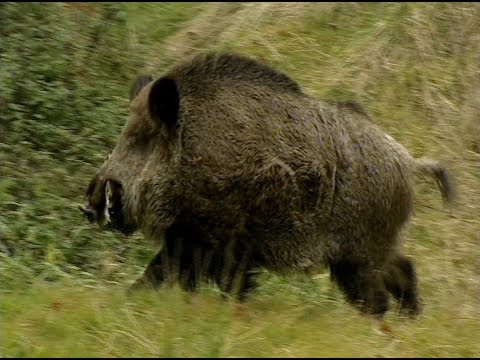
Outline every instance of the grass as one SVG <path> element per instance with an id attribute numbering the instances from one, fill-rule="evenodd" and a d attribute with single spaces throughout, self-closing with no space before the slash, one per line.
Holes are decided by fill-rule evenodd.
<path id="1" fill-rule="evenodd" d="M 415 321 L 402 318 L 394 313 L 388 315 L 387 320 L 392 330 L 389 336 L 373 331 L 373 323 L 346 306 L 335 289 L 318 291 L 315 298 L 298 291 L 302 286 L 275 285 L 275 289 L 263 287 L 243 305 L 221 299 L 214 288 L 206 287 L 194 295 L 184 293 L 176 287 L 156 293 L 146 292 L 127 298 L 121 286 L 90 286 L 60 283 L 53 284 L 39 282 L 26 292 L 15 291 L 2 294 L 2 347 L 4 357 L 282 357 L 474 357 L 480 355 L 480 346 L 475 339 L 480 330 L 477 313 L 464 307 L 459 298 L 451 297 L 434 298 L 431 292 L 425 314 Z"/>
<path id="2" fill-rule="evenodd" d="M 162 3 L 124 4 L 128 19 L 131 50 L 146 54 L 143 68 L 158 76 L 173 62 L 200 50 L 211 49 L 232 49 L 264 60 L 289 74 L 308 92 L 317 96 L 359 100 L 372 114 L 374 121 L 402 143 L 416 156 L 429 156 L 444 162 L 455 176 L 459 196 L 453 209 L 444 208 L 438 191 L 432 181 L 418 181 L 415 213 L 405 237 L 404 252 L 414 259 L 418 272 L 421 295 L 426 307 L 424 314 L 414 321 L 397 317 L 394 307 L 387 320 L 392 330 L 390 336 L 374 333 L 370 320 L 361 316 L 346 304 L 338 290 L 324 277 L 310 281 L 265 275 L 261 287 L 254 296 L 242 306 L 219 299 L 216 288 L 206 287 L 197 295 L 186 294 L 175 288 L 128 298 L 123 293 L 136 267 L 127 268 L 109 257 L 107 244 L 100 249 L 90 249 L 93 256 L 115 265 L 107 277 L 115 283 L 103 282 L 99 279 L 82 280 L 81 274 L 69 278 L 56 274 L 54 283 L 33 277 L 27 268 L 11 259 L 3 263 L 1 304 L 2 314 L 2 356 L 10 357 L 393 357 L 478 357 L 480 353 L 480 250 L 480 142 L 478 58 L 480 51 L 480 5 L 470 3 L 298 3 L 294 4 Z M 66 229 L 54 230 L 48 236 L 53 238 Z M 39 192 L 50 192 L 48 183 Z M 14 186 L 2 180 L 1 187 Z M 60 229 L 63 223 L 57 221 L 55 226 Z M 47 235 L 31 233 L 31 237 Z M 53 251 L 50 258 L 58 259 Z"/>

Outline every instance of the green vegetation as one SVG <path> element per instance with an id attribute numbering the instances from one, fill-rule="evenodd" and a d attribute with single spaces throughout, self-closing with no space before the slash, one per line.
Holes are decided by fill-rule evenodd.
<path id="1" fill-rule="evenodd" d="M 16 291 L 3 296 L 2 305 L 3 343 L 4 355 L 22 357 L 256 357 L 440 357 L 448 356 L 474 357 L 479 353 L 478 336 L 478 318 L 461 318 L 460 304 L 445 297 L 429 306 L 428 315 L 413 324 L 394 315 L 389 316 L 393 330 L 391 336 L 380 335 L 372 331 L 372 323 L 349 309 L 341 302 L 326 295 L 323 288 L 316 288 L 317 296 L 312 297 L 314 290 L 299 292 L 305 285 L 277 284 L 275 289 L 260 288 L 256 297 L 243 306 L 221 300 L 212 288 L 205 288 L 196 296 L 187 295 L 176 288 L 156 294 L 146 293 L 127 299 L 121 288 L 57 283 L 53 284 L 37 284 L 25 292 Z M 445 313 L 445 304 L 449 305 L 449 312 Z"/>
<path id="2" fill-rule="evenodd" d="M 0 268 L 2 357 L 74 356 L 79 357 L 181 356 L 202 357 L 342 356 L 479 357 L 480 309 L 480 92 L 479 63 L 480 5 L 475 3 L 0 3 Z M 417 206 L 405 238 L 405 252 L 416 260 L 425 313 L 415 322 L 389 313 L 390 336 L 380 335 L 371 330 L 371 322 L 346 305 L 339 291 L 324 277 L 308 280 L 298 277 L 281 278 L 265 272 L 257 294 L 242 307 L 219 299 L 216 288 L 207 286 L 196 296 L 175 289 L 125 298 L 124 289 L 139 275 L 155 249 L 139 235 L 126 239 L 90 226 L 78 210 L 88 181 L 114 145 L 128 114 L 128 89 L 135 75 L 147 72 L 158 77 L 175 62 L 204 49 L 231 49 L 262 59 L 290 75 L 310 93 L 322 97 L 359 100 L 372 114 L 376 122 L 417 156 L 431 156 L 445 163 L 455 175 L 459 194 L 455 208 L 445 209 L 434 183 L 418 181 Z"/>

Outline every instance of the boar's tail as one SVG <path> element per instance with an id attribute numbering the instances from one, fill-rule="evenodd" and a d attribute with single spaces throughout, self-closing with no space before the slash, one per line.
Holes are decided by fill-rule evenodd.
<path id="1" fill-rule="evenodd" d="M 454 202 L 456 195 L 456 191 L 454 181 L 452 176 L 445 166 L 434 160 L 426 158 L 421 158 L 415 160 L 417 172 L 421 174 L 426 175 L 432 178 L 436 181 L 439 188 L 443 197 L 444 201 L 450 205 Z"/>

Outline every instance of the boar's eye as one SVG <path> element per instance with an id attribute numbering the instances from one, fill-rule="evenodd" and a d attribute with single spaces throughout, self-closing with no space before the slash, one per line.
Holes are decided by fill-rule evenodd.
<path id="1" fill-rule="evenodd" d="M 174 80 L 167 77 L 164 77 L 159 79 L 152 85 L 149 96 L 149 106 L 150 116 L 161 124 L 166 125 L 167 129 L 174 130 L 178 124 L 178 115 L 179 111 L 180 97 L 177 86 Z"/>

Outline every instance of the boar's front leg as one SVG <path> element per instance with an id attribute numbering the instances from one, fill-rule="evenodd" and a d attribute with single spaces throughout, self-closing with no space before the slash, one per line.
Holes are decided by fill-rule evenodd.
<path id="1" fill-rule="evenodd" d="M 224 298 L 233 297 L 241 302 L 245 301 L 248 297 L 257 287 L 257 272 L 258 264 L 254 261 L 251 246 L 243 237 L 239 239 L 233 239 L 230 244 L 222 251 L 215 253 L 212 260 L 210 268 L 210 277 L 215 280 Z"/>
<path id="2" fill-rule="evenodd" d="M 223 276 L 216 274 L 215 278 L 216 282 L 220 289 L 222 293 L 222 297 L 226 299 L 226 298 L 231 297 L 235 298 L 241 302 L 245 302 L 257 287 L 256 269 L 252 267 L 251 268 L 234 271 L 231 272 L 225 276 Z"/>
<path id="3" fill-rule="evenodd" d="M 179 236 L 178 234 L 167 233 L 165 244 L 158 254 L 150 261 L 142 277 L 137 280 L 129 289 L 132 290 L 144 288 L 157 289 L 165 282 L 172 284 L 176 281 L 185 291 L 196 291 L 198 283 L 202 280 L 202 275 L 208 267 L 211 255 L 209 250 L 193 246 L 195 243 L 192 239 Z"/>
<path id="4" fill-rule="evenodd" d="M 128 292 L 130 293 L 136 290 L 143 289 L 158 289 L 165 280 L 164 267 L 164 255 L 162 250 L 150 261 L 142 276 L 133 283 L 130 287 Z"/>

